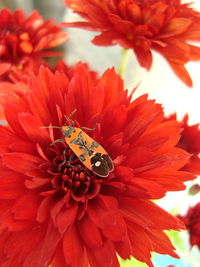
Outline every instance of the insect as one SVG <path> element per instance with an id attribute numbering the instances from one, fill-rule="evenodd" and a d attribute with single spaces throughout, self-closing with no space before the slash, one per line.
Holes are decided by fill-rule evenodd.
<path id="1" fill-rule="evenodd" d="M 65 141 L 68 145 L 69 147 L 79 159 L 85 167 L 101 177 L 107 177 L 109 174 L 109 172 L 112 172 L 114 168 L 112 160 L 108 154 L 103 147 L 83 131 L 83 129 L 91 130 L 95 130 L 88 128 L 84 127 L 78 128 L 79 127 L 74 127 L 74 121 L 69 118 L 77 111 L 75 109 L 66 120 L 71 121 L 71 126 L 65 126 L 67 125 L 60 127 L 52 126 L 53 128 L 57 128 L 61 129 L 62 133 L 63 133 L 64 139 L 59 139 L 54 142 L 54 143 L 61 142 Z"/>

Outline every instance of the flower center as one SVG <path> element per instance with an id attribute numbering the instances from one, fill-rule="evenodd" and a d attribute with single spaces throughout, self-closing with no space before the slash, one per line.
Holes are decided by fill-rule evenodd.
<path id="1" fill-rule="evenodd" d="M 57 190 L 61 191 L 66 194 L 70 192 L 72 197 L 77 198 L 84 196 L 82 195 L 86 195 L 90 198 L 93 198 L 99 190 L 102 179 L 98 178 L 96 174 L 89 170 L 82 164 L 74 153 L 71 149 L 65 149 L 62 155 L 61 152 L 55 156 L 53 160 L 53 167 L 47 171 L 53 176 L 52 181 L 53 188 Z"/>
<path id="2" fill-rule="evenodd" d="M 10 29 L 4 30 L 6 29 L 2 29 L 0 32 L 0 57 L 3 57 L 8 60 L 9 59 L 12 57 L 13 58 L 17 59 L 19 55 L 23 54 L 28 55 L 32 53 L 33 49 L 31 38 L 28 32 L 20 32 L 16 30 Z"/>
<path id="3" fill-rule="evenodd" d="M 65 191 L 69 191 L 67 190 L 72 189 L 76 194 L 81 193 L 86 193 L 89 189 L 92 177 L 94 179 L 93 175 L 82 166 L 83 165 L 75 162 L 67 162 L 64 164 L 62 163 L 58 165 L 58 167 L 60 170 L 61 175 L 62 179 L 62 189 Z"/>

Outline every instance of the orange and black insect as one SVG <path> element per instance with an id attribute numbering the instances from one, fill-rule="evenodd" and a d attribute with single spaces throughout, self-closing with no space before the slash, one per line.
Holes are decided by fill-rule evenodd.
<path id="1" fill-rule="evenodd" d="M 91 130 L 95 130 L 84 127 L 80 128 L 76 127 L 74 127 L 74 123 L 70 118 L 76 111 L 75 109 L 66 120 L 71 121 L 72 125 L 70 126 L 55 127 L 61 129 L 62 132 L 64 137 L 65 142 L 67 143 L 69 147 L 79 159 L 85 167 L 93 172 L 97 175 L 101 177 L 107 177 L 109 174 L 109 172 L 113 171 L 114 168 L 112 160 L 108 154 L 103 147 L 83 131 L 83 129 Z M 59 139 L 54 142 L 54 143 L 63 141 L 63 139 Z"/>

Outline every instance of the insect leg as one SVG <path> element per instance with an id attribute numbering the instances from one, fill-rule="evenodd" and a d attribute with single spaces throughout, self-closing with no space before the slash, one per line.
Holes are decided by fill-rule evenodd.
<path id="1" fill-rule="evenodd" d="M 81 129 L 85 129 L 90 131 L 94 131 L 96 128 L 96 126 L 93 128 L 81 127 Z"/>
<path id="2" fill-rule="evenodd" d="M 62 166 L 67 162 L 69 161 L 66 159 L 66 152 L 69 148 L 70 147 L 66 147 L 63 151 L 63 162 L 58 166 Z M 72 154 L 72 156 L 73 156 L 73 155 Z"/>
<path id="3" fill-rule="evenodd" d="M 48 128 L 53 128 L 62 129 L 62 127 L 56 126 L 46 126 L 42 127 L 39 128 L 43 129 Z"/>
<path id="4" fill-rule="evenodd" d="M 68 161 L 67 162 L 70 167 L 80 170 L 81 170 L 83 169 L 79 167 L 72 164 L 72 161 L 74 157 L 74 155 L 71 155 Z"/>
<path id="5" fill-rule="evenodd" d="M 64 139 L 58 139 L 56 140 L 52 143 L 50 144 L 51 146 L 59 142 L 64 142 L 66 140 Z"/>

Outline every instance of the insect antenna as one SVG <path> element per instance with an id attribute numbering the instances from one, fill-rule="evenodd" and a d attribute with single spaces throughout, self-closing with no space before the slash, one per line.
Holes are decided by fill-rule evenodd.
<path id="1" fill-rule="evenodd" d="M 43 127 L 39 127 L 42 128 L 55 128 L 62 129 L 62 127 L 56 126 L 45 126 Z"/>
<path id="2" fill-rule="evenodd" d="M 74 127 L 74 122 L 71 118 L 77 110 L 78 109 L 74 109 L 69 116 L 64 115 L 65 119 L 66 117 L 66 121 L 65 126 L 67 122 L 68 121 L 72 123 L 72 127 Z"/>

